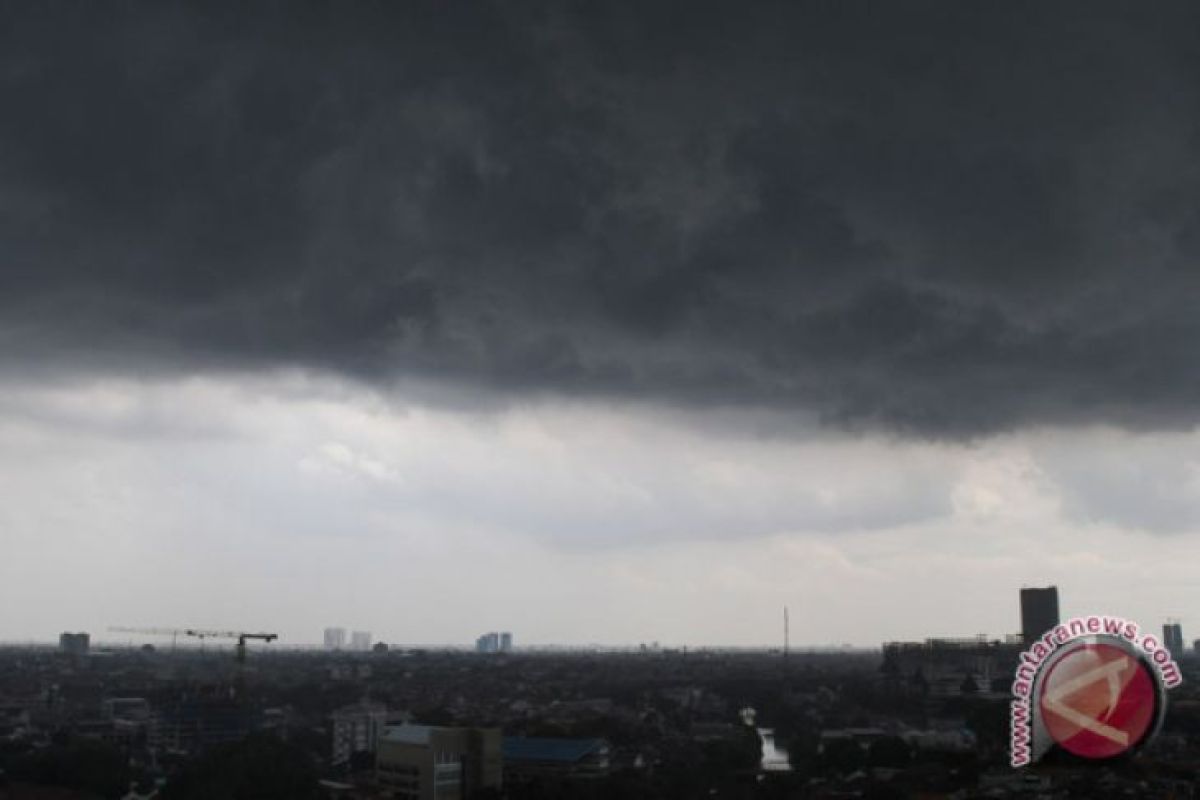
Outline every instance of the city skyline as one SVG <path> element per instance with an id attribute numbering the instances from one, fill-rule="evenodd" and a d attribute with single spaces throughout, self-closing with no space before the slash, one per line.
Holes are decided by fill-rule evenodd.
<path id="1" fill-rule="evenodd" d="M 775 642 L 747 643 L 646 641 L 636 642 L 532 642 L 519 646 L 523 652 L 582 650 L 623 652 L 668 649 L 776 651 L 785 654 L 791 649 L 797 652 L 817 652 L 843 649 L 874 650 L 898 640 L 887 640 L 868 645 L 845 642 L 802 642 L 789 645 L 787 608 L 785 608 L 782 640 Z M 945 640 L 1023 641 L 1028 643 L 1072 617 L 1081 618 L 1086 612 L 1061 613 L 1058 586 L 1036 587 L 1021 586 L 1019 594 L 1019 613 L 1016 631 L 990 632 L 944 632 L 917 637 L 922 641 Z M 508 653 L 513 651 L 515 639 L 511 631 L 493 631 L 477 636 L 473 642 L 442 641 L 436 642 L 377 640 L 381 644 L 391 647 L 484 653 Z M 339 651 L 349 653 L 370 651 L 373 639 L 370 631 L 353 631 L 349 641 L 344 627 L 325 627 L 321 642 L 294 641 L 274 646 L 286 650 Z M 171 650 L 178 648 L 178 636 L 193 632 L 164 628 L 145 629 L 110 627 L 105 633 L 120 633 L 121 637 L 105 636 L 93 637 L 99 646 L 139 645 L 159 641 L 165 636 L 171 636 Z M 1183 653 L 1187 648 L 1180 618 L 1170 617 L 1163 623 L 1163 643 L 1174 653 Z M 81 637 L 86 640 L 90 634 L 64 632 L 59 635 L 59 648 L 66 648 L 66 640 Z M 189 643 L 185 635 L 183 647 L 199 650 L 205 649 L 204 636 L 196 643 Z M 23 642 L 0 642 L 0 646 L 35 643 L 50 646 L 46 641 L 27 640 Z M 207 645 L 215 650 L 220 650 L 220 643 Z"/>
<path id="2" fill-rule="evenodd" d="M 0 34 L 0 168 L 0 537 L 0 641 L 54 641 L 63 630 L 101 634 L 110 625 L 193 625 L 308 640 L 329 620 L 346 620 L 378 641 L 465 643 L 501 624 L 523 642 L 767 645 L 782 641 L 778 610 L 788 607 L 795 646 L 1018 632 L 1017 586 L 1059 586 L 1064 614 L 1110 613 L 1151 625 L 1200 619 L 1192 566 L 1200 561 L 1200 270 L 1196 5 L 1033 7 L 800 3 L 743 9 L 721 4 L 567 7 L 559 4 L 320 7 L 90 6 L 39 3 L 12 9 Z"/>

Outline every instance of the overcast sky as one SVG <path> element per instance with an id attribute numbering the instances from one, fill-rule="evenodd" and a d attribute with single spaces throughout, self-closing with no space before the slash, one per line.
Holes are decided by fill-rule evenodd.
<path id="1" fill-rule="evenodd" d="M 290 643 L 316 642 L 327 625 L 366 629 L 391 642 L 466 643 L 485 630 L 512 629 L 519 643 L 778 644 L 783 605 L 791 607 L 793 642 L 816 645 L 1017 631 L 1019 586 L 1059 584 L 1064 613 L 1114 612 L 1155 626 L 1171 615 L 1200 635 L 1200 357 L 1200 7 L 1190 3 L 919 2 L 657 3 L 258 3 L 253 8 L 179 3 L 10 3 L 0 14 L 0 640 L 50 639 L 60 631 L 136 624 L 276 630 Z"/>

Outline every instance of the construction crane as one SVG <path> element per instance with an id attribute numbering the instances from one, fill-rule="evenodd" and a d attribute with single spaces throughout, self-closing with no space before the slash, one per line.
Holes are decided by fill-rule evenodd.
<path id="1" fill-rule="evenodd" d="M 239 664 L 244 664 L 246 657 L 246 640 L 260 640 L 266 642 L 271 642 L 279 637 L 274 633 L 262 633 L 219 631 L 200 631 L 190 630 L 185 632 L 191 636 L 203 638 L 237 639 L 236 658 Z"/>
<path id="2" fill-rule="evenodd" d="M 202 641 L 207 638 L 228 639 L 237 639 L 236 659 L 239 664 L 244 664 L 246 657 L 246 641 L 251 640 L 259 640 L 270 642 L 278 638 L 276 633 L 221 631 L 198 629 L 147 628 L 127 627 L 109 627 L 110 631 L 145 635 L 172 636 L 173 649 L 180 635 L 197 638 Z"/>
<path id="3" fill-rule="evenodd" d="M 172 651 L 176 648 L 178 636 L 182 633 L 186 635 L 185 631 L 179 629 L 157 628 L 146 628 L 119 626 L 111 626 L 107 629 L 111 632 L 130 633 L 143 635 L 166 636 L 172 636 Z"/>

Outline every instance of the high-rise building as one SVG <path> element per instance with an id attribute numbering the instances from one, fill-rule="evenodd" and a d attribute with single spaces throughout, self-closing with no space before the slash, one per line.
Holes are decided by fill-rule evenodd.
<path id="1" fill-rule="evenodd" d="M 372 637 L 370 632 L 364 631 L 352 631 L 350 641 L 350 649 L 357 651 L 366 651 L 370 650 Z"/>
<path id="2" fill-rule="evenodd" d="M 331 627 L 324 630 L 324 645 L 326 650 L 339 650 L 344 647 L 346 638 L 346 632 L 344 628 L 338 627 Z"/>
<path id="3" fill-rule="evenodd" d="M 476 643 L 476 652 L 483 653 L 495 653 L 499 651 L 500 647 L 500 638 L 498 633 L 494 632 L 490 632 L 484 634 L 477 638 Z"/>
<path id="4" fill-rule="evenodd" d="M 1181 624 L 1179 623 L 1169 622 L 1163 626 L 1162 634 L 1163 638 L 1163 643 L 1174 659 L 1180 659 L 1184 654 L 1184 642 Z"/>
<path id="5" fill-rule="evenodd" d="M 1020 593 L 1022 636 L 1024 641 L 1028 644 L 1043 636 L 1046 632 L 1058 626 L 1060 619 L 1057 587 L 1051 586 L 1042 588 L 1021 588 Z"/>
<path id="6" fill-rule="evenodd" d="M 511 632 L 504 632 L 500 633 L 499 644 L 499 648 L 500 652 L 511 652 L 513 643 L 513 638 Z"/>
<path id="7" fill-rule="evenodd" d="M 384 705 L 364 703 L 340 708 L 332 714 L 332 743 L 331 764 L 335 766 L 348 763 L 355 752 L 375 753 L 377 740 L 383 731 L 387 720 L 387 709 Z"/>
<path id="8" fill-rule="evenodd" d="M 89 652 L 90 646 L 90 635 L 84 632 L 76 633 L 71 633 L 65 632 L 60 635 L 59 645 L 62 652 L 73 655 L 85 655 Z"/>
<path id="9" fill-rule="evenodd" d="M 405 724 L 388 727 L 377 743 L 376 774 L 378 782 L 393 797 L 409 798 L 413 800 L 462 800 L 473 796 L 486 789 L 501 789 L 503 768 L 500 729 L 458 728 Z"/>
<path id="10" fill-rule="evenodd" d="M 180 701 L 160 708 L 153 715 L 148 733 L 148 743 L 152 750 L 170 750 L 178 752 L 196 753 L 214 746 L 239 741 L 262 723 L 262 714 L 251 711 L 244 705 L 225 699 Z"/>

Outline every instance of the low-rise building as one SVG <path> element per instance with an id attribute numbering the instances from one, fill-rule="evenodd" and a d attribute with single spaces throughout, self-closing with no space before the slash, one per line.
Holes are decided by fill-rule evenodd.
<path id="1" fill-rule="evenodd" d="M 83 632 L 75 633 L 65 632 L 60 634 L 59 642 L 61 651 L 70 655 L 87 655 L 90 649 L 90 634 Z"/>
<path id="2" fill-rule="evenodd" d="M 600 778 L 608 775 L 610 763 L 610 748 L 607 740 L 596 738 L 583 739 L 527 737 L 505 737 L 503 742 L 504 771 L 506 780 L 518 781 L 537 778 L 580 779 Z"/>

